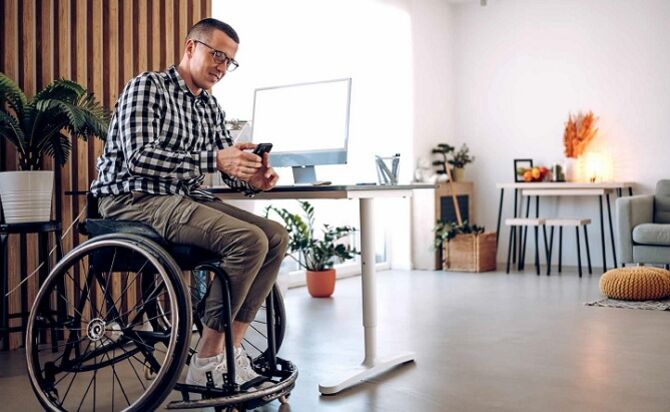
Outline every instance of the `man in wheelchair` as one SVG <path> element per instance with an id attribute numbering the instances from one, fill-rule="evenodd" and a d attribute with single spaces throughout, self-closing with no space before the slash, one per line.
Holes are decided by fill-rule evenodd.
<path id="1" fill-rule="evenodd" d="M 227 355 L 235 358 L 236 384 L 242 384 L 258 377 L 241 345 L 246 330 L 274 284 L 288 241 L 287 231 L 279 224 L 224 203 L 200 188 L 206 173 L 220 171 L 227 185 L 250 196 L 275 187 L 278 177 L 269 162 L 269 154 L 257 155 L 248 151 L 256 146 L 250 143 L 234 144 L 224 125 L 225 114 L 209 91 L 226 74 L 239 67 L 235 59 L 240 39 L 232 26 L 208 17 L 194 25 L 187 36 L 184 53 L 180 63 L 162 72 L 146 72 L 129 81 L 117 101 L 102 155 L 97 160 L 98 178 L 91 184 L 91 193 L 98 199 L 99 211 L 103 218 L 139 221 L 152 227 L 169 242 L 198 246 L 221 256 L 220 264 L 229 277 L 233 321 L 232 326 L 234 354 L 225 353 L 222 314 L 223 297 L 220 282 L 212 282 L 201 314 L 203 331 L 197 355 L 190 362 L 186 384 L 206 385 L 208 376 L 214 379 L 215 386 L 222 387 Z"/>

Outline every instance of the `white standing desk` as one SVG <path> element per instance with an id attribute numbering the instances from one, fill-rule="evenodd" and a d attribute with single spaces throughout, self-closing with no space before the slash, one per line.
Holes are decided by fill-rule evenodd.
<path id="1" fill-rule="evenodd" d="M 403 352 L 381 358 L 377 357 L 376 327 L 377 323 L 375 278 L 374 199 L 382 197 L 412 197 L 412 190 L 419 189 L 434 189 L 436 185 L 428 184 L 413 184 L 390 186 L 370 185 L 296 186 L 279 186 L 270 191 L 257 194 L 252 200 L 289 199 L 358 199 L 360 206 L 359 214 L 361 230 L 362 307 L 363 317 L 365 355 L 362 364 L 352 370 L 348 376 L 319 386 L 320 393 L 326 395 L 335 394 L 368 378 L 386 371 L 398 365 L 413 361 L 415 357 L 414 352 Z M 209 189 L 221 199 L 250 199 L 241 193 L 221 188 Z"/>

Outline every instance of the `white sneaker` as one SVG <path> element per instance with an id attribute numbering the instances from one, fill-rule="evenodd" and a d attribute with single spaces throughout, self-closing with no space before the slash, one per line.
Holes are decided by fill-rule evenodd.
<path id="1" fill-rule="evenodd" d="M 254 379 L 261 377 L 262 376 L 255 372 L 251 366 L 250 358 L 246 352 L 242 347 L 240 347 L 235 349 L 236 382 L 241 385 L 240 381 L 244 383 L 250 382 Z M 263 389 L 273 386 L 272 382 L 266 380 L 246 390 L 254 392 L 255 388 Z"/>
<path id="2" fill-rule="evenodd" d="M 226 359 L 225 354 L 220 354 L 214 357 L 202 359 L 194 356 L 188 370 L 186 380 L 186 384 L 203 386 L 207 386 L 207 372 L 211 372 L 213 382 L 215 387 L 221 388 L 223 385 L 223 376 L 227 371 Z M 238 386 L 260 377 L 252 368 L 249 357 L 241 347 L 235 349 L 235 369 L 236 373 L 235 382 Z M 270 382 L 264 382 L 258 387 L 263 388 L 271 386 Z M 246 390 L 251 393 L 256 390 L 256 387 L 251 387 Z"/>
<path id="3" fill-rule="evenodd" d="M 189 365 L 187 376 L 185 382 L 187 384 L 192 385 L 207 386 L 207 372 L 211 372 L 214 385 L 219 388 L 223 386 L 223 376 L 227 371 L 225 355 L 224 354 L 220 354 L 214 357 L 206 358 L 202 359 L 198 358 L 196 353 Z"/>
<path id="4" fill-rule="evenodd" d="M 250 359 L 245 350 L 241 347 L 234 348 L 235 355 L 236 383 L 241 385 L 252 380 L 260 377 L 260 375 L 254 371 L 251 365 Z"/>

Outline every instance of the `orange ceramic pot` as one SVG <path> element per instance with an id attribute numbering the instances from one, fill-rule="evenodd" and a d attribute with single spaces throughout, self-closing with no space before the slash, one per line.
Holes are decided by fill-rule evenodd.
<path id="1" fill-rule="evenodd" d="M 306 278 L 308 290 L 312 297 L 322 298 L 329 297 L 334 293 L 336 274 L 335 269 L 327 269 L 329 270 L 315 272 L 313 271 L 306 271 Z"/>

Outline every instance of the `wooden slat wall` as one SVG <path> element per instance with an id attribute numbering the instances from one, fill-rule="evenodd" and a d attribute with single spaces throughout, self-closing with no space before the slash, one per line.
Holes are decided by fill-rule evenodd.
<path id="1" fill-rule="evenodd" d="M 18 83 L 29 97 L 55 78 L 72 79 L 87 87 L 110 111 L 125 83 L 139 73 L 149 70 L 161 70 L 179 61 L 183 52 L 183 42 L 188 30 L 193 24 L 211 13 L 211 0 L 0 0 L 0 15 L 4 24 L 0 28 L 0 70 Z M 63 195 L 66 190 L 86 190 L 95 176 L 95 160 L 102 151 L 103 144 L 97 138 L 87 142 L 73 141 L 72 159 L 57 173 L 55 211 L 66 229 L 83 209 L 86 199 Z M 36 237 L 31 235 L 23 248 L 17 236 L 10 236 L 8 260 L 9 284 L 11 290 L 20 279 L 20 256 L 26 254 L 28 274 L 37 268 Z M 17 170 L 16 152 L 3 141 L 0 145 L 0 170 Z M 76 233 L 63 239 L 65 252 L 86 239 Z M 10 295 L 10 312 L 18 312 L 21 306 L 20 293 Z M 10 340 L 10 347 L 15 348 L 22 345 L 20 334 L 14 333 Z M 29 285 L 29 300 L 35 296 L 37 285 L 32 280 Z M 54 164 L 48 159 L 43 162 L 43 169 L 53 170 Z M 18 325 L 19 319 L 11 321 L 10 326 Z"/>

